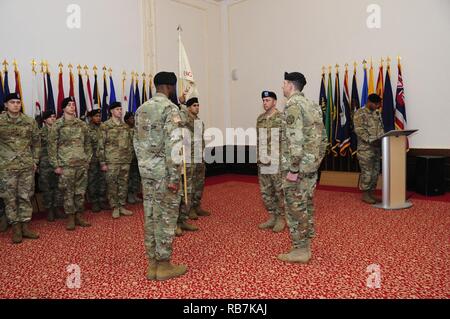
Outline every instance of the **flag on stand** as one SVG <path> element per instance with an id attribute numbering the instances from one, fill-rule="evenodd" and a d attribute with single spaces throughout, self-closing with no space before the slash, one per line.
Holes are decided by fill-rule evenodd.
<path id="1" fill-rule="evenodd" d="M 46 111 L 49 110 L 55 112 L 55 104 L 53 91 L 51 77 L 50 71 L 49 71 L 47 67 L 46 77 L 47 95 Z"/>
<path id="2" fill-rule="evenodd" d="M 401 63 L 399 57 L 398 62 L 398 80 L 396 94 L 395 120 L 395 126 L 397 130 L 402 130 L 406 129 L 407 121 L 406 109 L 404 93 L 404 85 L 403 81 Z"/>
<path id="3" fill-rule="evenodd" d="M 381 64 L 380 64 L 378 77 L 376 90 L 376 94 L 382 98 L 384 94 L 384 81 L 383 79 L 384 75 L 384 71 L 383 60 L 381 60 Z"/>
<path id="4" fill-rule="evenodd" d="M 146 88 L 146 77 L 144 72 L 143 76 L 143 80 L 142 93 L 142 104 L 146 102 L 148 100 Z"/>
<path id="5" fill-rule="evenodd" d="M 87 109 L 86 97 L 85 93 L 83 80 L 81 70 L 81 66 L 78 66 L 78 81 L 79 101 L 79 110 L 80 108 L 79 116 L 81 120 L 85 121 L 86 117 Z"/>
<path id="6" fill-rule="evenodd" d="M 74 78 L 72 70 L 73 66 L 69 64 L 69 96 L 75 98 Z M 78 116 L 78 111 L 76 106 L 76 116 Z M 75 103 L 76 105 L 76 102 Z"/>
<path id="7" fill-rule="evenodd" d="M 179 27 L 179 80 L 181 89 L 180 90 L 180 94 L 185 96 L 186 100 L 190 99 L 192 97 L 198 97 L 198 93 L 196 85 L 193 74 L 185 48 L 181 38 L 181 27 Z"/>
<path id="8" fill-rule="evenodd" d="M 368 91 L 368 95 L 375 93 L 374 80 L 374 70 L 372 61 L 371 61 L 369 73 L 369 78 Z"/>
<path id="9" fill-rule="evenodd" d="M 365 61 L 364 63 L 364 79 L 362 91 L 361 98 L 361 107 L 363 108 L 366 106 L 368 98 L 368 86 L 367 71 L 367 67 Z"/>
<path id="10" fill-rule="evenodd" d="M 130 87 L 130 89 L 128 97 L 128 112 L 135 112 L 134 106 L 135 102 L 134 93 L 134 72 L 132 72 L 131 82 Z"/>
<path id="11" fill-rule="evenodd" d="M 101 109 L 101 105 L 100 94 L 98 86 L 98 82 L 97 69 L 94 65 L 94 80 L 93 99 L 93 110 L 97 110 Z"/>
<path id="12" fill-rule="evenodd" d="M 133 110 L 134 114 L 141 105 L 140 95 L 139 86 L 139 81 L 137 77 L 136 82 L 136 90 L 134 96 L 135 100 L 135 104 L 134 111 Z"/>
<path id="13" fill-rule="evenodd" d="M 149 80 L 149 99 L 152 99 L 153 95 L 152 90 L 152 78 L 150 75 Z"/>
<path id="14" fill-rule="evenodd" d="M 24 113 L 24 106 L 21 81 L 20 73 L 18 67 L 17 61 L 14 61 L 14 65 L 15 81 L 15 93 L 18 93 L 20 97 L 21 103 L 21 112 Z"/>
<path id="15" fill-rule="evenodd" d="M 3 91 L 5 98 L 9 93 L 10 95 L 9 82 L 8 67 L 7 69 L 8 64 L 5 60 L 3 63 L 4 67 L 4 72 L 3 87 Z"/>
<path id="16" fill-rule="evenodd" d="M 109 100 L 108 109 L 104 108 L 102 108 L 102 120 L 103 122 L 108 120 L 109 112 L 109 106 L 116 102 L 117 102 L 115 90 L 115 88 L 112 75 L 112 70 L 110 69 L 109 81 L 110 83 L 110 91 Z"/>
<path id="17" fill-rule="evenodd" d="M 334 106 L 333 105 L 333 88 L 332 84 L 331 67 L 329 68 L 328 79 L 327 101 L 326 118 L 326 120 L 325 125 L 327 133 L 329 145 L 329 150 L 330 152 L 333 141 L 333 137 L 332 120 L 333 114 L 332 114 Z"/>
<path id="18" fill-rule="evenodd" d="M 350 131 L 350 124 L 351 120 L 350 115 L 350 97 L 348 83 L 348 70 L 346 66 L 344 78 L 343 102 L 339 111 L 340 113 L 338 117 L 339 124 L 338 128 L 338 132 L 337 136 L 340 143 L 339 147 L 341 156 L 346 156 L 350 147 L 351 134 Z"/>
<path id="19" fill-rule="evenodd" d="M 393 95 L 390 77 L 390 66 L 388 62 L 384 92 L 383 98 L 383 102 L 382 116 L 385 133 L 395 129 L 394 120 L 395 115 Z"/>
<path id="20" fill-rule="evenodd" d="M 339 71 L 337 67 L 336 66 L 335 88 L 334 96 L 334 100 L 332 112 L 332 124 L 333 138 L 331 148 L 331 150 L 334 156 L 338 156 L 338 151 L 340 143 L 339 136 L 338 138 L 339 124 L 339 120 L 341 107 L 340 84 Z"/>
<path id="21" fill-rule="evenodd" d="M 93 110 L 94 103 L 93 105 L 92 91 L 90 81 L 90 77 L 88 73 L 88 67 L 85 65 L 84 67 L 86 79 L 85 84 L 85 92 L 87 92 L 87 111 L 89 112 Z"/>
<path id="22" fill-rule="evenodd" d="M 106 76 L 106 71 L 104 68 L 103 79 L 103 94 L 101 111 L 102 115 L 102 122 L 106 121 L 108 117 L 109 106 L 108 103 L 108 92 Z"/>
<path id="23" fill-rule="evenodd" d="M 354 125 L 353 120 L 354 114 L 360 107 L 360 103 L 358 90 L 356 72 L 356 64 L 357 66 L 356 62 L 355 65 L 354 72 L 352 82 L 351 103 L 351 123 L 350 121 L 351 129 L 350 127 L 351 133 L 351 143 L 350 147 L 352 155 L 353 156 L 356 154 L 357 150 L 357 138 L 356 134 L 354 130 Z"/>
<path id="24" fill-rule="evenodd" d="M 2 73 L 0 70 L 0 109 L 3 109 L 4 105 L 3 107 L 4 96 L 5 97 L 3 86 L 4 88 L 3 75 L 2 77 Z"/>
<path id="25" fill-rule="evenodd" d="M 326 122 L 327 102 L 326 90 L 325 85 L 325 68 L 323 68 L 320 91 L 319 101 L 322 111 L 324 125 Z"/>
<path id="26" fill-rule="evenodd" d="M 57 116 L 58 118 L 62 116 L 63 112 L 62 107 L 62 103 L 65 97 L 64 93 L 63 74 L 62 68 L 63 66 L 60 62 L 59 69 L 58 88 L 57 108 Z"/>

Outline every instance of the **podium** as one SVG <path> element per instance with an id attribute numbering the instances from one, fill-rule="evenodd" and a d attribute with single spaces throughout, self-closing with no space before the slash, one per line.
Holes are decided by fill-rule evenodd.
<path id="1" fill-rule="evenodd" d="M 394 130 L 385 134 L 381 137 L 382 149 L 382 164 L 383 178 L 382 203 L 374 205 L 374 207 L 387 210 L 398 210 L 412 207 L 412 203 L 407 201 L 406 200 L 406 158 L 407 136 L 408 136 L 418 131 L 419 130 Z"/>

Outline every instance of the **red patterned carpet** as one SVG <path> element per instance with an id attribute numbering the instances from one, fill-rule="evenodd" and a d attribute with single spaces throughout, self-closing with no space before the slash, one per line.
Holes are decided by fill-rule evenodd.
<path id="1" fill-rule="evenodd" d="M 88 212 L 87 217 L 94 226 L 71 233 L 64 231 L 64 222 L 49 223 L 42 219 L 37 219 L 32 227 L 40 232 L 41 240 L 27 241 L 17 247 L 10 244 L 10 232 L 0 235 L 0 298 L 240 298 L 450 298 L 449 240 L 450 236 L 450 203 L 413 199 L 414 208 L 398 212 L 384 212 L 365 205 L 359 201 L 359 195 L 354 193 L 319 190 L 316 194 L 316 238 L 313 243 L 313 259 L 309 265 L 288 265 L 277 260 L 276 255 L 291 248 L 287 230 L 281 234 L 258 230 L 257 225 L 267 217 L 260 198 L 257 183 L 248 183 L 252 178 L 239 181 L 220 182 L 211 178 L 205 191 L 204 206 L 214 214 L 195 222 L 202 230 L 197 233 L 191 233 L 175 240 L 173 261 L 189 265 L 187 276 L 166 282 L 150 282 L 145 279 L 146 263 L 143 241 L 143 217 L 142 206 L 135 206 L 136 216 L 114 220 L 107 213 L 93 214 Z M 81 267 L 81 289 L 70 289 L 66 286 L 67 266 L 75 263 Z M 367 266 L 377 263 L 381 268 L 381 289 L 367 288 Z"/>

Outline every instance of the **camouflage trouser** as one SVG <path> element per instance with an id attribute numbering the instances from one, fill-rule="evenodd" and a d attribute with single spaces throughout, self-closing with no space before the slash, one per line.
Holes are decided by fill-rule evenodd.
<path id="1" fill-rule="evenodd" d="M 314 237 L 314 218 L 313 196 L 317 181 L 317 173 L 304 176 L 300 175 L 298 182 L 289 182 L 284 178 L 283 183 L 283 187 L 285 199 L 285 208 L 286 218 L 294 248 L 303 248 L 307 245 L 307 240 Z M 287 176 L 287 172 L 282 175 Z"/>
<path id="2" fill-rule="evenodd" d="M 124 207 L 126 203 L 128 192 L 128 182 L 129 176 L 130 164 L 108 164 L 108 171 L 106 172 L 107 194 L 108 199 L 109 203 L 112 208 L 117 208 Z"/>
<path id="3" fill-rule="evenodd" d="M 72 215 L 76 213 L 82 213 L 84 210 L 85 195 L 87 187 L 87 168 L 83 167 L 63 167 L 63 174 L 59 178 L 59 188 L 62 193 L 64 197 L 64 210 L 67 215 Z"/>
<path id="4" fill-rule="evenodd" d="M 95 161 L 90 163 L 88 174 L 88 194 L 89 200 L 93 205 L 94 203 L 98 204 L 106 202 L 106 180 L 105 173 L 101 171 L 100 164 L 98 161 Z"/>
<path id="5" fill-rule="evenodd" d="M 204 163 L 199 163 L 197 164 L 193 164 L 193 184 L 192 182 L 193 188 L 192 203 L 191 207 L 200 207 L 201 205 L 201 201 L 203 194 L 204 187 L 205 181 L 206 167 Z"/>
<path id="6" fill-rule="evenodd" d="M 150 260 L 165 261 L 170 260 L 172 253 L 172 243 L 175 235 L 175 231 L 178 217 L 181 197 L 180 192 L 174 193 L 167 189 L 168 184 L 167 179 L 163 178 L 161 180 L 143 179 L 144 206 L 145 224 L 145 244 L 147 256 Z"/>
<path id="7" fill-rule="evenodd" d="M 262 174 L 260 169 L 258 169 L 259 184 L 262 197 L 263 201 L 268 212 L 273 215 L 277 216 L 284 215 L 284 206 L 283 183 L 281 173 L 273 174 Z"/>
<path id="8" fill-rule="evenodd" d="M 63 200 L 62 195 L 58 188 L 58 180 L 59 178 L 57 174 L 55 174 L 53 167 L 45 165 L 41 165 L 39 168 L 39 176 L 38 181 L 39 185 L 39 189 L 43 196 L 43 202 L 44 206 L 47 210 L 54 209 L 63 205 Z"/>
<path id="9" fill-rule="evenodd" d="M 136 157 L 135 159 L 134 157 L 130 167 L 129 177 L 128 190 L 129 195 L 130 194 L 135 194 L 135 195 L 139 193 L 141 189 L 141 181 L 138 164 Z"/>
<path id="10" fill-rule="evenodd" d="M 194 171 L 194 165 L 191 165 L 186 167 L 186 171 L 188 176 L 187 181 L 188 206 L 185 201 L 184 182 L 184 177 L 183 177 L 181 185 L 182 184 L 180 192 L 181 199 L 180 208 L 180 212 L 178 220 L 178 223 L 182 223 L 188 220 L 189 218 L 189 214 L 190 208 L 195 206 L 192 206 L 192 202 L 194 194 L 193 193 L 194 187 L 193 183 L 194 183 L 193 175 Z"/>
<path id="11" fill-rule="evenodd" d="M 367 191 L 376 189 L 378 178 L 380 171 L 380 166 L 381 150 L 371 150 L 369 151 L 358 151 L 358 157 L 359 163 L 361 170 L 360 181 L 359 186 L 361 191 Z"/>
<path id="12" fill-rule="evenodd" d="M 0 171 L 0 197 L 3 198 L 5 206 L 5 211 L 8 221 L 12 224 L 28 222 L 31 220 L 33 210 L 31 202 L 31 198 L 34 192 L 35 178 L 34 170 L 31 167 L 30 169 L 20 170 L 6 170 Z"/>

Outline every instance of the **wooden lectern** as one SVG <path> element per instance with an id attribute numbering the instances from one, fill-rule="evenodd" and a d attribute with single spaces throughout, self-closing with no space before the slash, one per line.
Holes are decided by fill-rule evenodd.
<path id="1" fill-rule="evenodd" d="M 418 131 L 419 130 L 394 130 L 385 134 L 381 137 L 382 149 L 382 170 L 383 176 L 382 203 L 374 205 L 375 207 L 387 210 L 397 210 L 409 208 L 413 205 L 411 202 L 406 201 L 406 159 L 407 137 L 408 136 Z"/>

